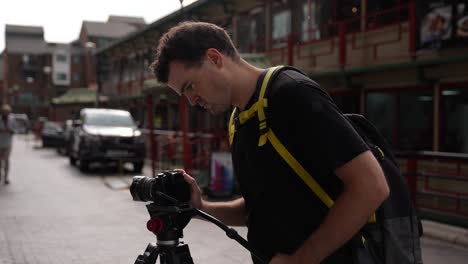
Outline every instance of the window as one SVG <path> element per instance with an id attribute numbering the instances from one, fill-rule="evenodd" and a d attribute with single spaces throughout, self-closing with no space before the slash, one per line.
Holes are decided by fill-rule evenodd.
<path id="1" fill-rule="evenodd" d="M 73 55 L 73 63 L 75 64 L 79 64 L 81 62 L 81 58 L 80 55 Z"/>
<path id="2" fill-rule="evenodd" d="M 468 153 L 468 89 L 461 87 L 456 87 L 452 88 L 447 88 L 442 90 L 441 95 L 441 117 L 441 145 L 440 150 L 447 152 L 457 152 Z M 468 87 L 468 84 L 464 85 Z"/>
<path id="3" fill-rule="evenodd" d="M 368 94 L 367 98 L 366 113 L 367 118 L 374 124 L 383 136 L 387 139 L 394 149 L 401 151 L 405 151 L 432 150 L 433 132 L 433 101 L 432 90 L 411 90 L 400 92 L 375 92 Z"/>
<path id="4" fill-rule="evenodd" d="M 28 65 L 30 61 L 30 56 L 26 54 L 25 53 L 22 57 L 22 60 L 23 64 Z"/>
<path id="5" fill-rule="evenodd" d="M 319 31 L 317 20 L 318 22 L 318 16 L 317 18 L 318 13 L 316 9 L 316 2 L 314 1 L 307 1 L 303 3 L 302 14 L 302 40 L 304 41 L 320 39 L 320 29 Z"/>
<path id="6" fill-rule="evenodd" d="M 252 11 L 248 14 L 243 15 L 239 18 L 237 23 L 238 33 L 237 41 L 238 49 L 242 52 L 248 53 L 253 52 L 261 52 L 265 50 L 265 18 L 263 10 L 259 9 L 255 9 L 253 14 Z"/>
<path id="7" fill-rule="evenodd" d="M 67 62 L 67 56 L 64 54 L 56 54 L 55 57 L 56 61 L 59 62 Z"/>
<path id="8" fill-rule="evenodd" d="M 74 73 L 73 76 L 73 81 L 77 82 L 81 80 L 81 76 L 80 73 Z"/>
<path id="9" fill-rule="evenodd" d="M 276 13 L 273 17 L 273 26 L 272 37 L 273 45 L 281 44 L 286 43 L 288 35 L 291 31 L 291 11 L 289 10 L 283 10 L 281 11 Z"/>
<path id="10" fill-rule="evenodd" d="M 395 142 L 396 106 L 396 98 L 395 94 L 387 93 L 382 93 L 371 93 L 367 95 L 366 110 L 366 116 L 376 127 L 379 131 L 389 142 L 395 148 Z"/>
<path id="11" fill-rule="evenodd" d="M 67 79 L 67 74 L 65 73 L 56 73 L 56 79 L 59 81 L 66 81 Z"/>

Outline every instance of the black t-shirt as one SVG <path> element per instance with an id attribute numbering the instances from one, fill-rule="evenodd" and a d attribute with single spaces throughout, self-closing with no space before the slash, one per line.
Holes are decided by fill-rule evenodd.
<path id="1" fill-rule="evenodd" d="M 321 223 L 328 212 L 328 208 L 287 164 L 269 142 L 263 146 L 258 146 L 259 135 L 257 118 L 253 117 L 242 125 L 238 125 L 232 145 L 232 152 L 234 169 L 248 212 L 247 226 L 249 227 L 248 239 L 253 246 L 265 254 L 272 256 L 279 252 L 291 254 L 300 246 Z M 342 192 L 343 184 L 333 171 L 368 149 L 366 145 L 345 118 L 327 93 L 320 89 L 319 85 L 299 72 L 286 68 L 278 74 L 265 96 L 268 100 L 267 117 L 268 125 L 287 149 L 314 178 L 333 200 Z M 323 263 L 345 263 L 350 260 L 351 254 L 349 247 L 345 245 Z M 257 83 L 257 92 L 250 100 L 246 109 L 256 102 L 264 73 Z"/>

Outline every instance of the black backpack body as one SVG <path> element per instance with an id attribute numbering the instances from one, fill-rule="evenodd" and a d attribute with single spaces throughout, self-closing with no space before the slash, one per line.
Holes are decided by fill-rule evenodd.
<path id="1" fill-rule="evenodd" d="M 385 175 L 390 191 L 390 195 L 382 204 L 376 212 L 377 223 L 366 224 L 362 230 L 362 234 L 366 239 L 366 246 L 371 254 L 374 261 L 369 263 L 422 263 L 420 240 L 422 233 L 422 225 L 413 207 L 407 183 L 400 170 L 394 155 L 385 139 L 378 131 L 372 123 L 363 116 L 358 114 L 344 114 L 345 117 L 366 143 L 379 163 Z"/>

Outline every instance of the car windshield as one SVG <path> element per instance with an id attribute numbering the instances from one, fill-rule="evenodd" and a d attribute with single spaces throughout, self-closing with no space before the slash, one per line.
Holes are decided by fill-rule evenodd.
<path id="1" fill-rule="evenodd" d="M 134 126 L 133 118 L 129 115 L 124 114 L 104 113 L 91 113 L 86 115 L 86 118 L 84 123 L 87 125 L 94 126 L 102 126 L 123 127 L 130 127 Z"/>

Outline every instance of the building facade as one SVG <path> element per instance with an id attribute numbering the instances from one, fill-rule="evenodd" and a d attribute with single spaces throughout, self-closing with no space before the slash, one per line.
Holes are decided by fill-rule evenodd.
<path id="1" fill-rule="evenodd" d="M 146 69 L 151 60 L 152 51 L 161 35 L 169 28 L 184 20 L 195 20 L 215 23 L 227 29 L 241 53 L 260 53 L 270 60 L 271 65 L 288 64 L 301 69 L 328 91 L 343 111 L 362 113 L 373 122 L 398 151 L 418 150 L 468 152 L 468 74 L 468 63 L 466 35 L 468 7 L 465 1 L 407 1 L 403 0 L 381 1 L 360 0 L 356 1 L 332 0 L 239 0 L 213 1 L 199 0 L 98 51 L 97 57 L 107 61 L 101 92 L 110 96 L 135 97 L 142 92 L 144 81 L 151 78 Z M 222 122 L 215 122 L 194 110 L 189 116 L 191 130 L 212 128 Z M 175 104 L 171 111 L 180 111 Z M 165 109 L 154 113 L 164 115 Z M 165 126 L 172 127 L 168 121 Z M 167 116 L 163 120 L 171 120 Z"/>
<path id="2" fill-rule="evenodd" d="M 0 68 L 1 74 L 5 78 L 2 82 L 2 102 L 11 104 L 14 112 L 25 113 L 33 120 L 40 116 L 48 117 L 53 120 L 58 116 L 62 117 L 68 115 L 64 113 L 56 113 L 62 109 L 50 106 L 52 99 L 65 93 L 71 88 L 84 88 L 97 90 L 96 68 L 96 62 L 93 58 L 93 54 L 96 50 L 144 26 L 145 22 L 142 18 L 132 17 L 110 16 L 107 22 L 84 21 L 78 39 L 70 43 L 47 43 L 44 38 L 44 29 L 40 27 L 13 25 L 6 25 L 5 34 L 5 49 L 2 53 L 3 62 Z"/>

